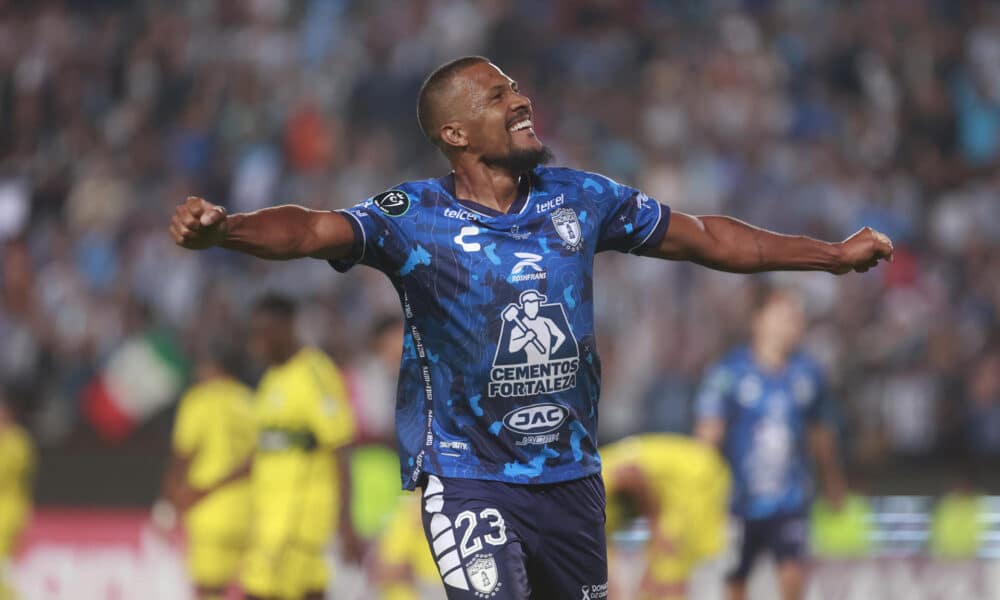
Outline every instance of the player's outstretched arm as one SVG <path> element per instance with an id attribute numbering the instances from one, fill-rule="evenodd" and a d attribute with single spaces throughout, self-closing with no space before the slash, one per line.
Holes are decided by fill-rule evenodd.
<path id="1" fill-rule="evenodd" d="M 354 240 L 354 233 L 346 217 L 336 212 L 310 210 L 296 205 L 287 205 L 264 209 L 253 212 L 228 215 L 223 207 L 215 205 L 199 197 L 189 197 L 175 209 L 169 230 L 176 244 L 189 249 L 202 249 L 218 246 L 250 254 L 262 258 L 276 260 L 310 257 L 332 260 L 345 257 L 350 253 Z"/>
<path id="2" fill-rule="evenodd" d="M 892 259 L 893 247 L 888 237 L 868 227 L 863 228 L 842 242 L 830 243 L 803 236 L 794 236 L 775 233 L 726 216 L 695 216 L 674 212 L 671 216 L 667 232 L 659 246 L 645 252 L 645 255 L 674 260 L 688 260 L 719 270 L 742 273 L 784 270 L 813 270 L 841 274 L 852 271 L 863 272 L 875 266 L 879 261 Z"/>

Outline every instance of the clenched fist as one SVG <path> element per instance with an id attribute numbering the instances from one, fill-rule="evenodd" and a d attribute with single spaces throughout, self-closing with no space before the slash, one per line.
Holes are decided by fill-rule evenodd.
<path id="1" fill-rule="evenodd" d="M 183 204 L 178 205 L 171 221 L 170 231 L 175 243 L 185 248 L 192 249 L 203 249 L 218 245 L 224 240 L 227 215 L 224 208 L 213 204 L 199 197 L 188 196 Z"/>
<path id="2" fill-rule="evenodd" d="M 880 260 L 892 261 L 893 247 L 891 240 L 885 235 L 869 227 L 864 227 L 841 243 L 842 255 L 840 265 L 833 272 L 837 274 L 844 274 L 851 271 L 864 272 L 877 265 Z"/>

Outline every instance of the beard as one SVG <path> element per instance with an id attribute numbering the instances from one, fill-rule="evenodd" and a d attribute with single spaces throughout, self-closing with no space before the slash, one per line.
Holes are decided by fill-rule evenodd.
<path id="1" fill-rule="evenodd" d="M 492 157 L 484 155 L 483 160 L 488 166 L 500 168 L 516 174 L 524 173 L 532 170 L 539 165 L 547 164 L 554 159 L 554 154 L 548 147 L 544 145 L 536 149 L 521 149 L 513 148 L 505 155 Z"/>

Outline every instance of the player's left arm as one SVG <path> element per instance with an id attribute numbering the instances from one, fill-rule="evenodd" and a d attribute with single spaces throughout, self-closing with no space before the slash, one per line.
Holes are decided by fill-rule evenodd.
<path id="1" fill-rule="evenodd" d="M 875 266 L 881 260 L 892 260 L 893 245 L 887 236 L 868 227 L 863 228 L 842 242 L 836 243 L 826 242 L 803 236 L 784 235 L 766 230 L 727 216 L 693 216 L 674 211 L 671 215 L 667 231 L 658 245 L 644 249 L 641 254 L 665 259 L 690 261 L 718 270 L 740 273 L 751 273 L 781 270 L 806 270 L 825 271 L 839 275 L 852 271 L 863 272 Z"/>

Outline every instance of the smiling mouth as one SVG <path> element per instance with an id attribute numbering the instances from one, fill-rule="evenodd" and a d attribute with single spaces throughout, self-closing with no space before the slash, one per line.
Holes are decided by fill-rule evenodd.
<path id="1" fill-rule="evenodd" d="M 524 118 L 517 121 L 511 125 L 508 129 L 511 133 L 524 130 L 532 130 L 533 124 L 530 118 Z"/>

